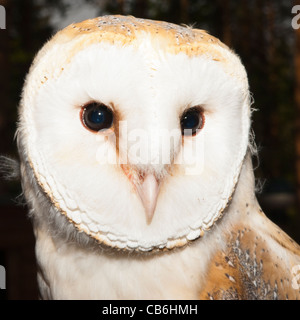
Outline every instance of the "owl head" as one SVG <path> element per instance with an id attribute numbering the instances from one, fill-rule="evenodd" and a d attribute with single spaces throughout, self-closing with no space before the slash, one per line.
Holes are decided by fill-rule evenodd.
<path id="1" fill-rule="evenodd" d="M 233 195 L 248 148 L 250 120 L 250 99 L 246 72 L 238 57 L 224 44 L 204 31 L 175 25 L 170 23 L 120 16 L 105 16 L 70 25 L 56 34 L 38 53 L 26 79 L 19 110 L 18 143 L 23 166 L 24 190 L 31 184 L 37 184 L 36 198 L 32 193 L 26 195 L 34 212 L 41 194 L 58 216 L 63 216 L 67 224 L 77 232 L 82 233 L 109 247 L 127 250 L 147 251 L 179 247 L 198 238 L 220 218 Z M 39 215 L 46 218 L 49 213 L 45 210 Z"/>

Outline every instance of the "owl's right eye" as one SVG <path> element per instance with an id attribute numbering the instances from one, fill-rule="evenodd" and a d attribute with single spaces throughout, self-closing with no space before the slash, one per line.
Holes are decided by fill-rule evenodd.
<path id="1" fill-rule="evenodd" d="M 96 132 L 110 128 L 113 124 L 113 114 L 112 110 L 105 105 L 101 103 L 96 102 L 92 102 L 82 107 L 81 114 L 81 119 L 85 127 L 86 127 L 91 130 Z"/>

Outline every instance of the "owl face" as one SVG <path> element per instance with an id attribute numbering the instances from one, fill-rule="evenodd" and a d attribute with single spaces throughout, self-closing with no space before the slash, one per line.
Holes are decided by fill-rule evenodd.
<path id="1" fill-rule="evenodd" d="M 76 228 L 102 243 L 114 248 L 145 251 L 182 246 L 202 235 L 222 214 L 234 190 L 247 149 L 249 125 L 249 99 L 247 79 L 244 69 L 237 56 L 216 39 L 202 31 L 165 23 L 120 16 L 107 16 L 72 25 L 57 34 L 38 54 L 27 78 L 20 108 L 19 137 L 24 148 L 21 152 L 31 168 L 38 183 L 60 215 L 65 215 Z"/>

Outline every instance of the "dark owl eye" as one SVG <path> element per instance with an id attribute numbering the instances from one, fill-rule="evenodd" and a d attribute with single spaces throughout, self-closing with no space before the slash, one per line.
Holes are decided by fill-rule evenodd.
<path id="1" fill-rule="evenodd" d="M 93 102 L 86 105 L 82 108 L 82 116 L 81 114 L 83 124 L 89 129 L 93 131 L 98 131 L 110 128 L 112 126 L 113 122 L 113 112 L 108 107 L 101 103 L 95 102 Z"/>
<path id="2" fill-rule="evenodd" d="M 203 111 L 198 107 L 194 107 L 187 109 L 182 115 L 180 121 L 182 133 L 182 135 L 187 136 L 193 136 L 197 134 L 198 130 L 202 129 L 205 120 L 204 117 Z"/>

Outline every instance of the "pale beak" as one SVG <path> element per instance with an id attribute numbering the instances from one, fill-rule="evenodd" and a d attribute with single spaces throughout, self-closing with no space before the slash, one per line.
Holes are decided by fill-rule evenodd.
<path id="1" fill-rule="evenodd" d="M 135 185 L 143 205 L 146 213 L 146 216 L 148 224 L 150 224 L 152 220 L 155 210 L 160 187 L 160 183 L 157 181 L 156 177 L 152 174 L 146 174 L 143 181 L 141 181 Z"/>
<path id="2" fill-rule="evenodd" d="M 157 203 L 158 196 L 160 187 L 160 181 L 156 178 L 154 174 L 150 173 L 144 174 L 138 174 L 137 170 L 121 164 L 122 169 L 125 174 L 134 186 L 141 200 L 143 206 L 145 210 L 147 223 L 150 224 L 153 218 Z"/>

